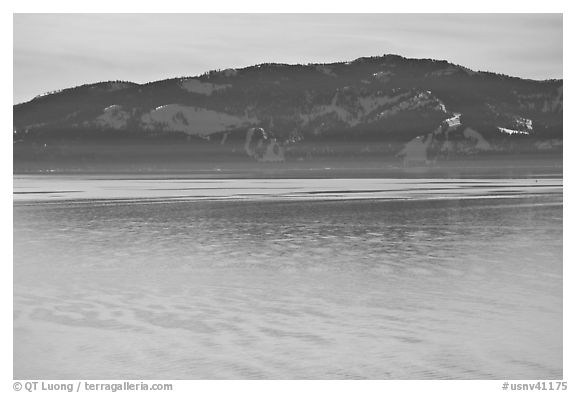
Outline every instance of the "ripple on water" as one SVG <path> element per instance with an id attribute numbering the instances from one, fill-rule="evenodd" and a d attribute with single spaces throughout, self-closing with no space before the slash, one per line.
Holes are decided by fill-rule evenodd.
<path id="1" fill-rule="evenodd" d="M 229 202 L 182 202 L 165 204 L 43 205 L 17 207 L 14 216 L 14 375 L 16 379 L 85 378 L 158 378 L 323 379 L 327 378 L 368 379 L 545 379 L 562 377 L 562 206 L 549 204 L 545 198 L 502 201 L 439 201 Z"/>

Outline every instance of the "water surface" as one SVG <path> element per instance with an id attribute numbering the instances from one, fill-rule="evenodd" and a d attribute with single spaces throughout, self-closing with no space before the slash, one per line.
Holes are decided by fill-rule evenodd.
<path id="1" fill-rule="evenodd" d="M 562 378 L 562 179 L 463 180 L 399 179 L 170 180 L 64 177 L 16 177 L 14 183 L 14 379 L 200 379 L 307 379 L 531 379 Z"/>

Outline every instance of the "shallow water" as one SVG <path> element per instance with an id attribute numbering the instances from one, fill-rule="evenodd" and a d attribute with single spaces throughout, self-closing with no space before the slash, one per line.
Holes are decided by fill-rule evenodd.
<path id="1" fill-rule="evenodd" d="M 338 180 L 151 180 L 15 177 L 14 230 L 14 379 L 156 379 L 249 379 L 350 379 L 539 379 L 562 378 L 562 179 L 494 180 L 394 180 L 378 179 Z"/>

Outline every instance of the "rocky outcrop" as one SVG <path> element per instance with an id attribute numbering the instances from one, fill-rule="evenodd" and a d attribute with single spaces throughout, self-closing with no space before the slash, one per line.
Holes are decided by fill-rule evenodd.
<path id="1" fill-rule="evenodd" d="M 404 166 L 419 166 L 430 165 L 437 162 L 437 160 L 456 155 L 460 156 L 465 155 L 472 155 L 483 152 L 496 150 L 484 137 L 481 133 L 469 127 L 462 126 L 460 113 L 456 113 L 451 117 L 446 119 L 433 131 L 423 135 L 414 138 L 404 146 L 397 156 L 403 160 Z"/>
<path id="2" fill-rule="evenodd" d="M 263 128 L 250 128 L 247 132 L 244 147 L 246 154 L 260 162 L 283 162 L 285 159 L 285 151 L 284 147 L 280 145 L 276 139 L 269 136 Z"/>

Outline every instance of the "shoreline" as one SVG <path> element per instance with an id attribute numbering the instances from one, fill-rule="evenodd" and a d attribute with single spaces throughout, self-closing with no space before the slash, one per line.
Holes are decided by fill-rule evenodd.
<path id="1" fill-rule="evenodd" d="M 15 205 L 22 203 L 146 203 L 226 200 L 231 201 L 269 201 L 352 200 L 376 199 L 381 200 L 413 200 L 501 198 L 563 195 L 563 178 L 469 179 L 389 179 L 371 178 L 337 179 L 162 179 L 133 178 L 129 180 L 120 178 L 54 176 L 16 176 L 13 180 L 13 201 Z"/>

